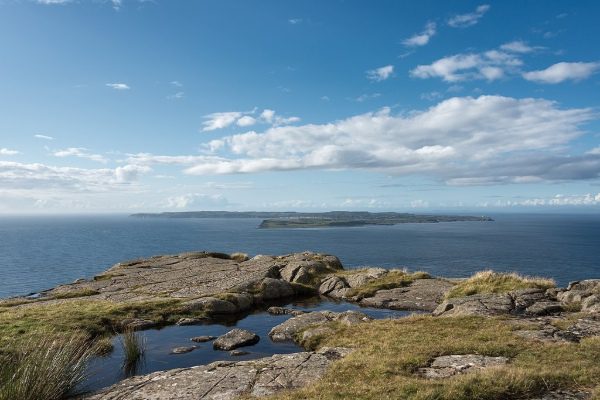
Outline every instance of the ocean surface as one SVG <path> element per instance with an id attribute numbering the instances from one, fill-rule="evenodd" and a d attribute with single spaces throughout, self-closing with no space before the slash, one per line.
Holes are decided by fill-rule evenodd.
<path id="1" fill-rule="evenodd" d="M 516 271 L 526 274 L 552 277 L 562 286 L 570 281 L 587 278 L 600 278 L 600 215 L 493 214 L 494 222 L 462 222 L 338 228 L 261 230 L 257 219 L 142 219 L 125 216 L 47 217 L 0 217 L 0 298 L 32 293 L 80 278 L 89 278 L 120 261 L 161 254 L 201 250 L 228 252 L 242 251 L 251 254 L 280 254 L 309 250 L 337 255 L 346 267 L 370 266 L 395 267 L 423 270 L 435 275 L 465 277 L 479 270 L 491 268 L 500 271 Z"/>

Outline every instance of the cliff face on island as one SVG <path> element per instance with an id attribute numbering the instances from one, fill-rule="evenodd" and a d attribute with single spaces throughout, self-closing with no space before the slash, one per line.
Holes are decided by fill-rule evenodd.
<path id="1" fill-rule="evenodd" d="M 216 322 L 223 314 L 232 316 L 268 307 L 270 301 L 317 294 L 325 298 L 372 307 L 414 311 L 420 314 L 397 320 L 375 320 L 360 311 L 318 311 L 305 313 L 280 307 L 269 307 L 269 314 L 289 316 L 285 322 L 272 326 L 267 338 L 259 338 L 251 332 L 235 329 L 219 338 L 197 337 L 198 342 L 214 341 L 214 349 L 229 350 L 266 340 L 295 342 L 307 351 L 240 362 L 224 361 L 202 366 L 164 371 L 127 379 L 88 397 L 92 399 L 228 399 L 280 395 L 284 398 L 391 398 L 425 399 L 442 398 L 588 399 L 597 396 L 600 374 L 600 278 L 571 283 L 567 288 L 556 288 L 551 280 L 485 271 L 465 280 L 431 277 L 427 273 L 371 267 L 346 271 L 336 256 L 308 252 L 276 256 L 194 252 L 121 262 L 94 278 L 56 287 L 35 299 L 19 298 L 0 301 L 0 333 L 5 336 L 13 326 L 47 332 L 52 323 L 65 329 L 92 329 L 96 334 L 129 328 L 140 330 L 173 323 L 181 325 Z M 4 347 L 19 345 L 13 338 L 1 337 Z M 478 396 L 471 395 L 477 386 Z"/>

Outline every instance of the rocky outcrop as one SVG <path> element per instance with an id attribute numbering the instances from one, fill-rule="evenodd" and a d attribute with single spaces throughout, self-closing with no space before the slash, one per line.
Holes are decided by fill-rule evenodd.
<path id="1" fill-rule="evenodd" d="M 591 279 L 587 280 L 571 282 L 565 290 L 558 291 L 556 295 L 556 299 L 567 305 L 573 305 L 580 306 L 582 312 L 593 313 L 600 313 L 600 279 Z"/>
<path id="2" fill-rule="evenodd" d="M 431 363 L 429 367 L 418 369 L 418 374 L 426 378 L 432 379 L 441 378 L 447 378 L 459 374 L 474 372 L 485 368 L 502 366 L 508 363 L 509 359 L 505 357 L 493 357 L 471 354 L 465 355 L 451 355 L 436 357 Z"/>
<path id="3" fill-rule="evenodd" d="M 307 327 L 315 328 L 332 321 L 336 321 L 348 325 L 352 325 L 373 320 L 364 313 L 353 311 L 347 311 L 338 313 L 329 311 L 319 311 L 317 312 L 311 312 L 296 316 L 272 328 L 269 334 L 270 338 L 274 341 L 302 341 L 306 337 L 298 337 L 302 331 L 309 336 L 314 336 L 315 332 L 306 333 Z"/>
<path id="4" fill-rule="evenodd" d="M 432 311 L 442 302 L 446 292 L 452 288 L 452 283 L 442 279 L 418 279 L 408 286 L 386 290 L 380 290 L 376 292 L 374 296 L 362 299 L 359 303 L 362 306 L 393 309 L 397 310 Z"/>
<path id="5" fill-rule="evenodd" d="M 433 312 L 434 316 L 463 315 L 475 315 L 488 316 L 504 314 L 527 315 L 546 315 L 556 313 L 562 311 L 562 307 L 560 303 L 556 301 L 543 289 L 523 289 L 507 293 L 491 294 L 481 294 L 449 299 L 440 304 Z"/>
<path id="6" fill-rule="evenodd" d="M 381 277 L 388 273 L 389 271 L 382 268 L 366 268 L 361 270 L 349 271 L 343 275 L 338 276 L 334 275 L 328 277 L 322 281 L 319 287 L 319 293 L 326 296 L 337 299 L 346 299 L 347 294 L 351 292 L 351 289 L 355 289 Z"/>
<path id="7" fill-rule="evenodd" d="M 127 379 L 87 398 L 91 400 L 142 400 L 157 399 L 198 400 L 213 399 L 226 400 L 246 396 L 257 397 L 268 396 L 283 390 L 297 389 L 313 383 L 325 373 L 332 362 L 347 355 L 350 351 L 344 348 L 324 348 L 317 352 L 306 352 L 274 356 L 255 360 L 234 362 L 217 362 L 203 366 L 158 372 L 143 376 L 138 376 Z"/>
<path id="8" fill-rule="evenodd" d="M 213 343 L 213 349 L 218 350 L 230 351 L 240 347 L 249 346 L 253 345 L 259 342 L 260 339 L 259 336 L 252 332 L 245 330 L 236 328 L 230 331 L 225 334 L 218 337 Z"/>

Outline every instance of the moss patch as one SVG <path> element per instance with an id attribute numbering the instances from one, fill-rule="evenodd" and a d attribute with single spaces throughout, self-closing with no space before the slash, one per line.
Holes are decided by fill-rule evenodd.
<path id="1" fill-rule="evenodd" d="M 479 272 L 467 279 L 460 282 L 456 285 L 447 293 L 446 298 L 451 298 L 468 296 L 477 294 L 496 293 L 505 293 L 516 290 L 531 288 L 546 289 L 557 286 L 554 281 L 546 278 L 530 277 L 524 276 L 514 273 L 500 273 L 489 270 Z"/>
<path id="2" fill-rule="evenodd" d="M 299 391 L 283 393 L 273 397 L 279 399 L 380 399 L 384 398 L 426 400 L 454 399 L 459 400 L 475 399 L 492 400 L 533 397 L 549 390 L 572 388 L 593 388 L 600 384 L 600 337 L 583 339 L 579 344 L 559 344 L 528 341 L 514 334 L 514 327 L 499 319 L 476 317 L 435 318 L 428 316 L 415 316 L 399 320 L 382 320 L 348 327 L 337 323 L 330 326 L 336 330 L 334 334 L 319 338 L 318 346 L 339 346 L 354 347 L 356 351 L 344 359 L 335 363 L 323 379 L 311 386 Z M 426 367 L 434 357 L 452 354 L 475 354 L 510 357 L 511 362 L 506 366 L 439 380 L 422 378 L 415 374 L 418 368 Z"/>

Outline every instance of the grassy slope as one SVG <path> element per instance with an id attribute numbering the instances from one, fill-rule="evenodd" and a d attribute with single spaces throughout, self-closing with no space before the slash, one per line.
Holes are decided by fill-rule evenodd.
<path id="1" fill-rule="evenodd" d="M 358 349 L 345 359 L 335 363 L 323 380 L 303 390 L 281 394 L 273 397 L 279 399 L 386 399 L 492 399 L 510 399 L 527 398 L 555 388 L 592 388 L 600 384 L 600 337 L 585 339 L 579 344 L 547 344 L 525 340 L 512 332 L 516 328 L 498 319 L 473 317 L 437 318 L 426 316 L 417 316 L 399 320 L 382 320 L 350 327 L 335 324 L 336 334 L 321 339 L 319 346 L 346 346 Z M 469 353 L 510 357 L 512 362 L 508 366 L 455 377 L 443 380 L 429 380 L 418 377 L 414 374 L 417 368 L 426 366 L 434 356 Z"/>
<path id="2" fill-rule="evenodd" d="M 411 273 L 401 270 L 391 270 L 386 274 L 379 278 L 369 282 L 361 287 L 353 289 L 347 294 L 347 297 L 358 296 L 359 298 L 372 297 L 378 290 L 389 289 L 408 286 L 416 280 L 419 279 L 426 279 L 430 278 L 430 275 L 424 272 L 419 271 Z M 336 273 L 337 276 L 343 277 L 362 272 L 364 270 L 348 270 Z"/>
<path id="3" fill-rule="evenodd" d="M 545 278 L 521 276 L 515 273 L 499 273 L 490 270 L 478 272 L 471 277 L 457 284 L 447 293 L 446 298 L 451 298 L 468 296 L 477 294 L 492 293 L 504 293 L 516 290 L 532 288 L 546 289 L 557 286 L 553 280 Z"/>

